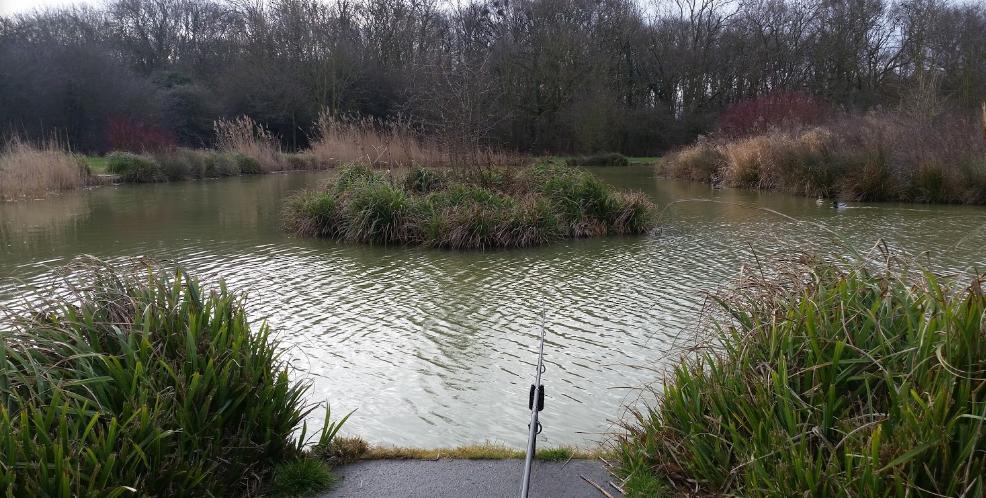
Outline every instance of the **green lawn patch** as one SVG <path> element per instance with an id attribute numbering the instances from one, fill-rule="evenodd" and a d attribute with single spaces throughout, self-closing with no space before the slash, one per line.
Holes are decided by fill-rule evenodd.
<path id="1" fill-rule="evenodd" d="M 629 165 L 656 165 L 662 159 L 656 155 L 651 157 L 628 157 Z"/>
<path id="2" fill-rule="evenodd" d="M 102 156 L 87 156 L 81 156 L 91 174 L 104 174 L 108 173 L 108 161 L 106 157 Z"/>

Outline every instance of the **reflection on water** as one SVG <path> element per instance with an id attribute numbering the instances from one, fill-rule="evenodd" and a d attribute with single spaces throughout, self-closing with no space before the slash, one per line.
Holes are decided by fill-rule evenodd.
<path id="1" fill-rule="evenodd" d="M 850 247 L 866 250 L 882 237 L 893 246 L 931 252 L 936 268 L 954 271 L 986 266 L 986 208 L 895 205 L 851 205 L 839 210 L 790 196 L 728 191 L 656 179 L 647 168 L 596 170 L 613 184 L 647 192 L 664 210 L 663 228 L 652 236 L 575 241 L 540 249 L 464 253 L 406 248 L 365 247 L 289 237 L 277 229 L 281 201 L 288 193 L 321 181 L 325 174 L 291 174 L 162 185 L 100 188 L 43 201 L 0 205 L 0 300 L 11 300 L 51 278 L 51 268 L 83 253 L 107 259 L 145 255 L 157 260 L 180 262 L 210 281 L 223 276 L 231 286 L 249 293 L 252 317 L 267 318 L 290 348 L 291 362 L 313 381 L 312 400 L 330 400 L 336 412 L 358 408 L 348 428 L 374 442 L 422 446 L 442 446 L 494 440 L 521 447 L 526 439 L 526 393 L 535 364 L 535 331 L 544 311 L 548 333 L 545 380 L 548 401 L 542 416 L 547 444 L 579 444 L 600 438 L 634 389 L 657 378 L 663 355 L 678 337 L 688 337 L 704 292 L 724 284 L 745 263 L 752 263 L 751 247 L 762 253 L 811 249 L 848 253 Z"/>

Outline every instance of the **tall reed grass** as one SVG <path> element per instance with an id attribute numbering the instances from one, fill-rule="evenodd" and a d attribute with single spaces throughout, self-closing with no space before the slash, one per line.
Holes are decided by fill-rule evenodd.
<path id="1" fill-rule="evenodd" d="M 278 139 L 262 125 L 245 115 L 235 119 L 215 121 L 214 126 L 218 149 L 225 152 L 237 154 L 251 159 L 257 163 L 263 171 L 267 172 L 284 170 L 289 166 Z"/>
<path id="2" fill-rule="evenodd" d="M 962 286 L 927 273 L 917 276 L 899 268 L 879 271 L 820 264 L 795 267 L 782 278 L 756 277 L 741 283 L 734 292 L 716 296 L 716 319 L 711 322 L 709 343 L 691 352 L 668 375 L 654 405 L 634 412 L 618 445 L 619 469 L 628 496 L 736 496 L 759 497 L 798 496 L 862 496 L 871 497 L 942 496 L 983 497 L 986 493 L 986 274 Z"/>
<path id="3" fill-rule="evenodd" d="M 587 172 L 557 164 L 545 163 L 525 170 L 503 169 L 434 170 L 414 168 L 401 177 L 387 177 L 363 165 L 353 165 L 343 169 L 337 180 L 320 190 L 304 192 L 288 200 L 284 214 L 285 229 L 298 234 L 374 244 L 405 244 L 458 249 L 474 249 L 539 246 L 566 238 L 645 233 L 654 226 L 654 207 L 643 194 L 615 192 Z"/>
<path id="4" fill-rule="evenodd" d="M 971 120 L 945 116 L 930 121 L 901 114 L 873 114 L 865 116 L 846 117 L 812 128 L 772 129 L 757 135 L 734 139 L 704 139 L 669 156 L 665 163 L 665 173 L 672 177 L 723 184 L 736 187 L 784 191 L 807 196 L 836 197 L 846 200 L 973 204 L 986 204 L 986 139 Z"/>
<path id="5" fill-rule="evenodd" d="M 7 200 L 44 197 L 47 193 L 77 189 L 88 180 L 88 170 L 84 162 L 78 157 L 68 152 L 56 141 L 52 140 L 39 145 L 35 145 L 13 136 L 0 151 L 0 200 Z"/>
<path id="6" fill-rule="evenodd" d="M 409 121 L 398 119 L 386 122 L 362 116 L 341 117 L 324 110 L 320 115 L 311 138 L 311 144 L 307 153 L 315 157 L 319 163 L 334 165 L 357 163 L 373 166 L 404 167 L 420 166 L 437 167 L 489 166 L 519 165 L 525 161 L 522 156 L 504 151 L 463 144 L 456 144 L 433 137 L 427 137 L 415 130 Z"/>
<path id="7" fill-rule="evenodd" d="M 300 455 L 305 434 L 296 435 L 296 429 L 313 407 L 303 401 L 308 385 L 293 380 L 267 325 L 249 326 L 243 299 L 223 286 L 209 291 L 181 269 L 165 274 L 147 265 L 124 271 L 90 260 L 77 263 L 66 283 L 69 291 L 30 305 L 29 309 L 7 310 L 0 322 L 0 490 L 4 496 L 100 497 L 127 496 L 242 496 L 255 491 L 274 465 Z M 321 444 L 332 437 L 323 428 Z"/>

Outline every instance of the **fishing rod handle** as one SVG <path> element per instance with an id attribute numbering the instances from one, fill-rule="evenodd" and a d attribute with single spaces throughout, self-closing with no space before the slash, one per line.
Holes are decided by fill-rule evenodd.
<path id="1" fill-rule="evenodd" d="M 534 406 L 535 394 L 535 389 L 537 392 L 537 411 L 542 411 L 544 407 L 545 393 L 545 389 L 544 385 L 536 386 L 532 384 L 529 391 L 529 410 L 533 410 Z"/>

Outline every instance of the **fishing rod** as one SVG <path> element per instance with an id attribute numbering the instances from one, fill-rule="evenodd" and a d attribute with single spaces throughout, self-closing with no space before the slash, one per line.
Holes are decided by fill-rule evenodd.
<path id="1" fill-rule="evenodd" d="M 529 436 L 525 461 L 523 479 L 520 494 L 521 498 L 528 498 L 531 471 L 536 449 L 536 439 L 542 428 L 537 416 L 544 407 L 544 387 L 541 383 L 541 376 L 545 369 L 543 362 L 545 332 L 544 317 L 542 313 L 537 368 L 535 382 L 531 385 L 529 393 L 529 408 L 531 412 L 531 419 L 529 425 Z"/>

